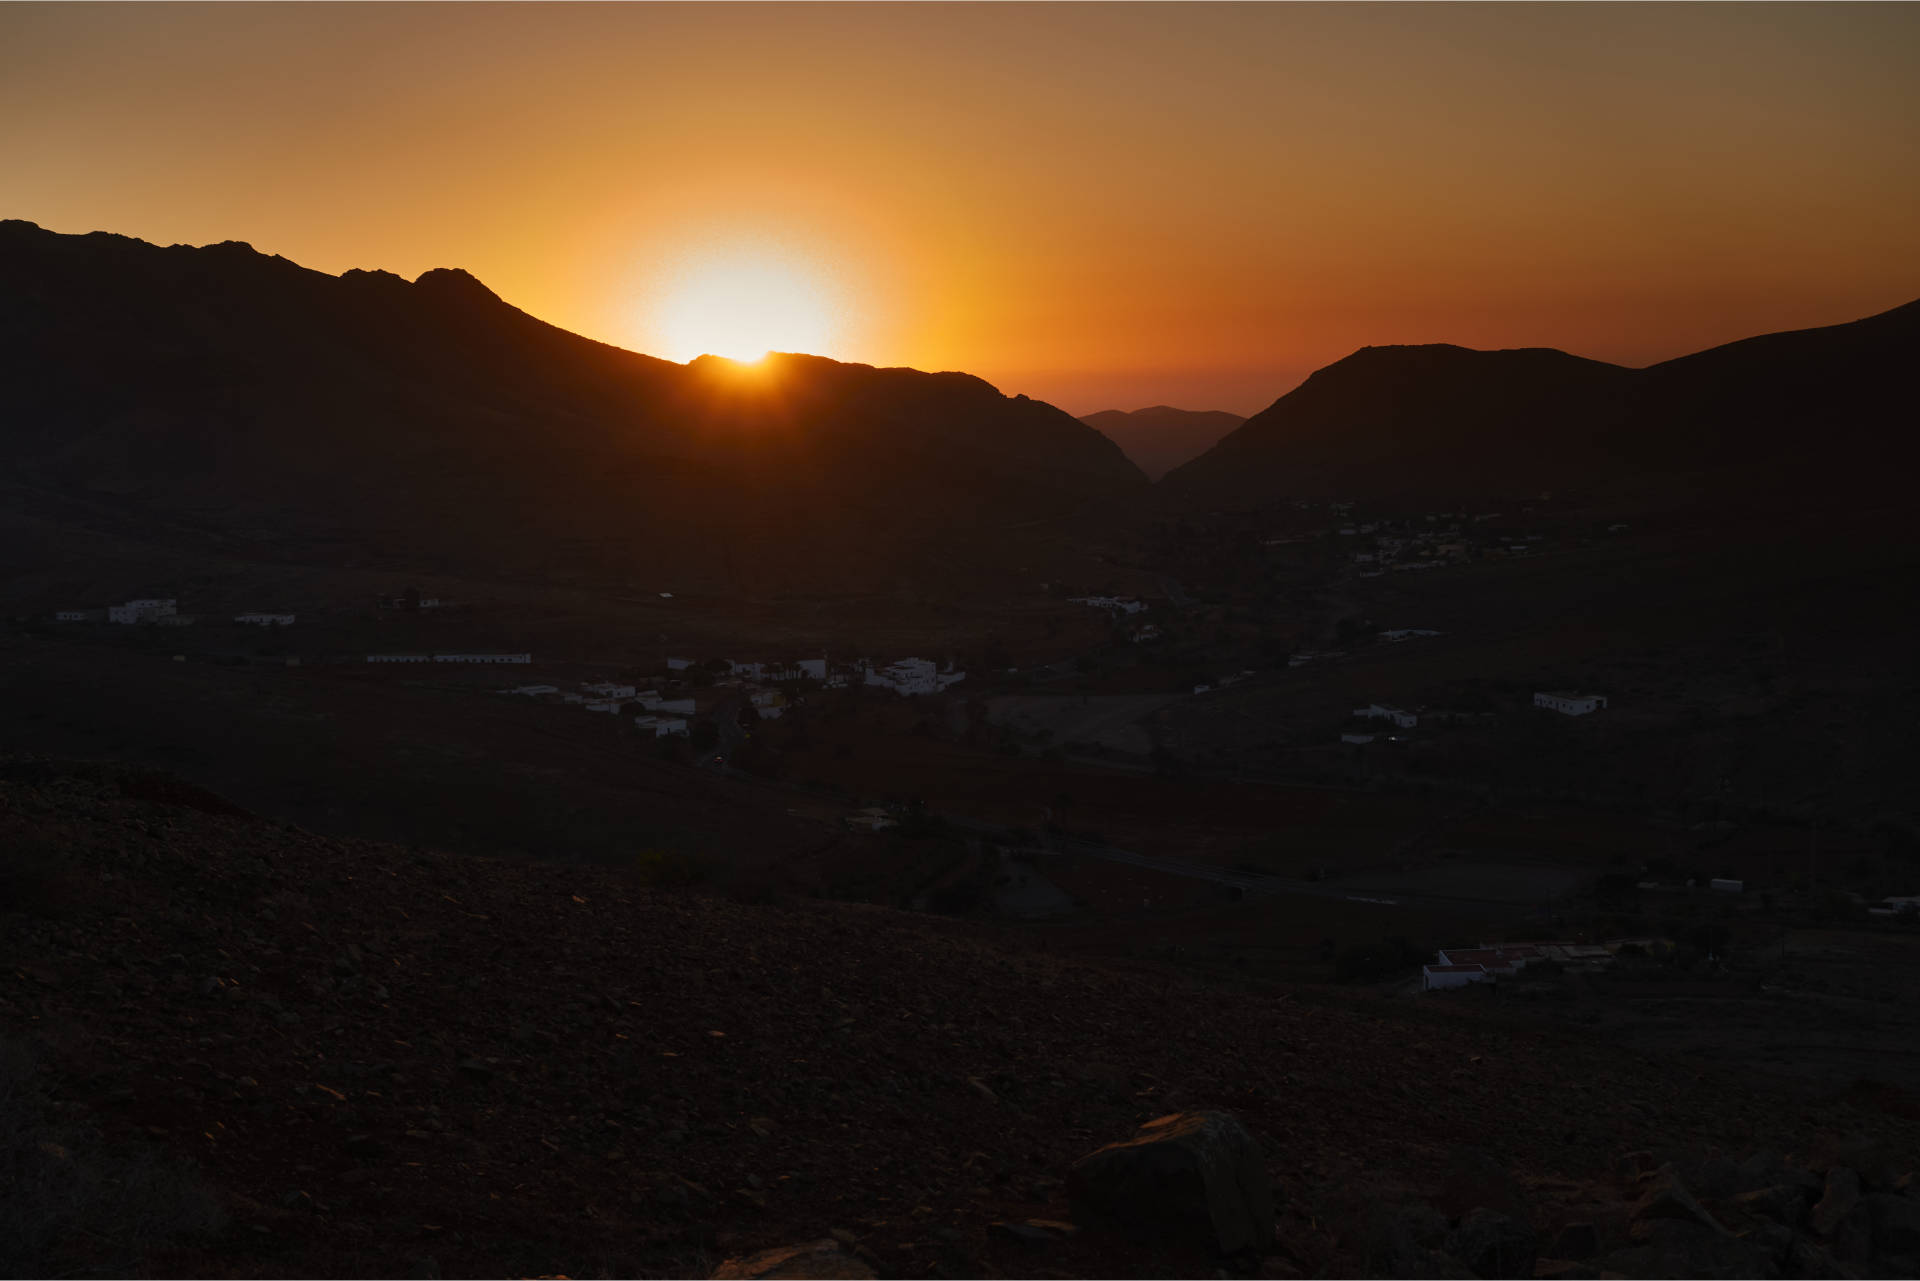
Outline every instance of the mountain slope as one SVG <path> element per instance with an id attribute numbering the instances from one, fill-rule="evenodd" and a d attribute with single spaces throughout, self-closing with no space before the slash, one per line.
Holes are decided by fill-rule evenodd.
<path id="1" fill-rule="evenodd" d="M 13 892 L 0 898 L 7 1157 L 22 1199 L 65 1187 L 36 1179 L 54 1162 L 96 1162 L 102 1174 L 160 1168 L 207 1206 L 192 1217 L 94 1196 L 106 1236 L 71 1230 L 0 1247 L 19 1275 L 348 1276 L 391 1274 L 701 1276 L 724 1255 L 844 1233 L 884 1276 L 1213 1276 L 1222 1264 L 1209 1251 L 1115 1237 L 1094 1223 L 1040 1255 L 990 1224 L 1071 1214 L 1063 1180 L 1075 1159 L 1167 1111 L 1227 1107 L 1258 1137 L 1277 1193 L 1279 1252 L 1251 1276 L 1395 1274 L 1369 1254 L 1379 1207 L 1484 1193 L 1461 1177 L 1530 1189 L 1526 1215 L 1546 1234 L 1618 1197 L 1610 1171 L 1619 1152 L 1719 1143 L 1722 1163 L 1755 1149 L 1807 1153 L 1824 1133 L 1870 1127 L 1904 1156 L 1920 1124 L 1712 1066 L 1593 1051 L 1590 1037 L 1478 1017 L 1474 1009 L 1203 984 L 1166 971 L 1067 960 L 993 927 L 842 903 L 751 904 L 651 887 L 624 869 L 501 860 L 316 835 L 245 815 L 177 779 L 45 761 L 0 762 L 0 839 Z"/>
<path id="2" fill-rule="evenodd" d="M 1189 502 L 1259 502 L 1294 496 L 1475 495 L 1573 489 L 1631 493 L 1879 482 L 1867 460 L 1911 460 L 1912 435 L 1892 427 L 1891 408 L 1907 398 L 1911 370 L 1920 351 L 1920 302 L 1857 322 L 1748 339 L 1636 371 L 1547 349 L 1476 351 L 1448 345 L 1366 348 L 1321 370 L 1161 483 L 1170 496 Z"/>
<path id="3" fill-rule="evenodd" d="M 156 530 L 181 521 L 235 536 L 296 534 L 328 554 L 362 555 L 404 543 L 418 556 L 523 559 L 530 565 L 561 552 L 618 566 L 742 559 L 764 567 L 880 565 L 984 528 L 1138 494 L 1146 481 L 1115 445 L 1054 407 L 999 393 L 980 379 L 779 355 L 751 368 L 711 359 L 681 366 L 584 339 L 516 311 L 463 271 L 431 270 L 411 284 L 386 272 L 351 271 L 335 278 L 237 244 L 162 248 L 114 235 L 63 236 L 11 221 L 0 225 L 0 371 L 11 396 L 0 438 L 0 466 L 22 482 L 145 512 Z"/>
<path id="4" fill-rule="evenodd" d="M 1202 453 L 1244 421 L 1242 416 L 1222 411 L 1189 411 L 1162 405 L 1132 411 L 1108 410 L 1082 416 L 1080 420 L 1116 442 L 1151 480 L 1158 481 L 1165 473 Z"/>

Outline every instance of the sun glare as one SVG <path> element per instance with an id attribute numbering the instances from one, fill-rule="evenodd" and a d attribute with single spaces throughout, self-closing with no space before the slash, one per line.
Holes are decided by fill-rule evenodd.
<path id="1" fill-rule="evenodd" d="M 828 283 L 790 261 L 762 254 L 711 255 L 692 260 L 655 295 L 650 322 L 662 348 L 657 354 L 681 362 L 707 353 L 753 363 L 773 350 L 830 355 L 838 337 L 837 312 Z"/>

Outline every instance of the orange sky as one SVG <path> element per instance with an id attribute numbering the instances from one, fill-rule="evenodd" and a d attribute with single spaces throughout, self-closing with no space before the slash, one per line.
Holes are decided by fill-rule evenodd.
<path id="1" fill-rule="evenodd" d="M 0 8 L 0 213 L 66 232 L 108 229 L 163 243 L 242 239 L 317 269 L 467 267 L 513 304 L 572 330 L 639 350 L 676 355 L 658 317 L 672 280 L 729 255 L 785 263 L 838 306 L 822 355 L 971 372 L 1078 413 L 1159 403 L 1253 412 L 1316 368 L 1364 344 L 1447 341 L 1476 346 L 1548 345 L 1637 365 L 1757 332 L 1850 320 L 1920 296 L 1920 10 L 1915 5 L 500 5 L 303 5 L 8 5 Z"/>

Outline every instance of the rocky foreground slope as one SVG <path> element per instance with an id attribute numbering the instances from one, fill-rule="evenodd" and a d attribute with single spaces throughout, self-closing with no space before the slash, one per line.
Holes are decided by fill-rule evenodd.
<path id="1" fill-rule="evenodd" d="M 904 1276 L 1261 1275 L 1738 1275 L 1910 1273 L 1920 1249 L 1909 1171 L 1920 1124 L 1857 1106 L 1460 1016 L 1459 1005 L 1349 1004 L 1314 994 L 1207 988 L 1173 976 L 1069 963 L 982 927 L 844 904 L 747 902 L 644 885 L 638 871 L 513 863 L 322 837 L 253 818 L 179 783 L 103 770 L 19 762 L 0 770 L 0 1034 L 7 1044 L 0 1135 L 11 1198 L 0 1265 L 14 1274 L 377 1275 L 697 1275 L 769 1247 L 835 1239 L 837 1268 Z M 1067 1178 L 1075 1161 L 1169 1111 L 1230 1111 L 1258 1143 L 1276 1206 L 1275 1244 L 1228 1260 L 1199 1240 L 1130 1241 L 1107 1226 L 1016 1230 L 1024 1220 L 1073 1221 Z"/>

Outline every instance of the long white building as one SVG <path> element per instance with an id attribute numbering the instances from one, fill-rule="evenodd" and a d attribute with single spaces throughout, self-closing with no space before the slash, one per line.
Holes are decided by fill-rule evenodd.
<path id="1" fill-rule="evenodd" d="M 1551 710 L 1572 716 L 1589 714 L 1597 710 L 1605 709 L 1609 704 L 1605 695 L 1583 694 L 1570 691 L 1535 692 L 1533 699 L 1533 707 Z"/>

